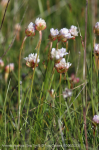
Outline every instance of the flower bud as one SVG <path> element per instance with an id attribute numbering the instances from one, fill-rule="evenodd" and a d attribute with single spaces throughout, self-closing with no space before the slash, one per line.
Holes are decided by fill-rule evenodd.
<path id="1" fill-rule="evenodd" d="M 5 72 L 9 73 L 10 72 L 14 70 L 14 63 L 12 63 L 8 64 L 5 68 Z"/>
<path id="2" fill-rule="evenodd" d="M 2 59 L 0 59 L 0 68 L 1 70 L 4 66 L 4 61 L 3 63 Z"/>
<path id="3" fill-rule="evenodd" d="M 41 19 L 42 18 L 37 18 L 35 21 L 35 26 L 36 30 L 40 31 L 46 29 L 46 24 L 45 20 Z"/>

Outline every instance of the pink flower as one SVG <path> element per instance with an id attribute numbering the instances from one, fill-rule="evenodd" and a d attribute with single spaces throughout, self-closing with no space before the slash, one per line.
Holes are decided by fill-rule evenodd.
<path id="1" fill-rule="evenodd" d="M 55 41 L 56 40 L 59 33 L 59 31 L 57 29 L 51 28 L 50 31 L 49 39 L 52 41 Z"/>
<path id="2" fill-rule="evenodd" d="M 58 38 L 58 41 L 66 42 L 68 39 L 72 39 L 74 37 L 70 35 L 72 34 L 70 34 L 68 29 L 66 28 L 64 28 L 60 30 L 57 38 Z"/>
<path id="3" fill-rule="evenodd" d="M 95 123 L 99 124 L 99 115 L 94 115 L 93 120 Z"/>
<path id="4" fill-rule="evenodd" d="M 64 73 L 68 70 L 71 65 L 71 63 L 69 62 L 66 63 L 65 58 L 62 58 L 59 63 L 57 63 L 56 62 L 55 67 L 58 73 Z"/>
<path id="5" fill-rule="evenodd" d="M 28 57 L 24 58 L 26 60 L 26 64 L 28 67 L 34 68 L 35 67 L 35 64 L 36 64 L 36 68 L 38 66 L 38 63 L 40 62 L 39 55 L 37 59 L 37 53 L 36 54 L 33 53 L 33 54 L 32 53 L 28 55 Z M 36 62 L 37 61 L 37 62 Z M 37 63 L 37 64 L 36 63 Z"/>

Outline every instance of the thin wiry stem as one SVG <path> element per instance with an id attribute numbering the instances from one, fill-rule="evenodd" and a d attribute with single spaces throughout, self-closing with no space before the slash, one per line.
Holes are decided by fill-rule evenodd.
<path id="1" fill-rule="evenodd" d="M 10 0 L 8 0 L 5 10 L 1 24 L 0 29 L 1 30 L 5 17 L 6 13 Z"/>
<path id="2" fill-rule="evenodd" d="M 85 17 L 85 39 L 84 52 L 84 59 L 83 72 L 83 79 L 86 80 L 86 50 L 87 36 L 87 16 L 88 4 L 88 0 L 86 0 L 86 4 Z M 88 146 L 87 135 L 86 120 L 86 110 L 87 100 L 87 96 L 86 98 L 87 92 L 86 94 L 87 91 L 85 86 L 85 89 L 83 91 L 83 110 L 84 124 L 85 138 L 86 146 L 86 150 L 88 150 Z"/>

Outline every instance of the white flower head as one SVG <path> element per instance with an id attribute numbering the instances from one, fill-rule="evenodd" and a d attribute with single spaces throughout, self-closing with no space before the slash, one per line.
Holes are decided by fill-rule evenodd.
<path id="1" fill-rule="evenodd" d="M 73 96 L 72 95 L 72 90 L 71 90 L 67 88 L 65 88 L 65 90 L 63 92 L 63 97 L 65 98 Z"/>
<path id="2" fill-rule="evenodd" d="M 30 22 L 30 23 L 25 31 L 26 35 L 29 36 L 34 36 L 35 34 L 35 27 L 34 23 Z"/>
<path id="3" fill-rule="evenodd" d="M 95 25 L 96 26 L 94 27 L 99 29 L 99 23 L 98 21 Z"/>
<path id="4" fill-rule="evenodd" d="M 74 37 L 70 35 L 72 34 L 70 34 L 68 29 L 66 28 L 64 28 L 59 31 L 58 40 L 60 41 L 61 39 L 62 42 L 66 42 L 68 39 L 72 39 Z"/>
<path id="5" fill-rule="evenodd" d="M 66 63 L 65 58 L 62 58 L 59 63 L 57 63 L 56 62 L 55 67 L 58 73 L 64 73 L 68 70 L 71 65 L 71 63 L 69 62 Z"/>
<path id="6" fill-rule="evenodd" d="M 62 59 L 60 58 L 64 58 L 62 57 L 66 55 L 69 53 L 67 53 L 65 48 L 62 48 L 57 50 L 54 48 L 52 48 L 51 54 L 51 58 L 57 60 Z"/>
<path id="7" fill-rule="evenodd" d="M 56 40 L 59 33 L 58 29 L 51 28 L 50 31 L 49 39 L 52 41 L 55 41 Z"/>
<path id="8" fill-rule="evenodd" d="M 96 53 L 96 55 L 99 55 L 99 44 L 95 44 L 94 49 L 94 53 Z"/>
<path id="9" fill-rule="evenodd" d="M 69 28 L 69 33 L 70 31 L 71 35 L 75 37 L 75 36 L 79 36 L 78 35 L 77 27 L 73 25 L 72 25 L 70 29 Z"/>
<path id="10" fill-rule="evenodd" d="M 99 115 L 94 115 L 93 120 L 95 123 L 99 124 Z"/>
<path id="11" fill-rule="evenodd" d="M 97 22 L 94 27 L 94 32 L 95 34 L 99 35 L 99 22 Z"/>
<path id="12" fill-rule="evenodd" d="M 45 29 L 46 28 L 46 24 L 45 20 L 44 20 L 41 18 L 37 18 L 35 21 L 35 26 L 36 24 L 35 28 L 36 26 L 36 30 L 40 31 Z"/>
<path id="13" fill-rule="evenodd" d="M 35 67 L 35 63 L 37 67 L 39 62 L 40 62 L 39 55 L 37 59 L 37 53 L 36 54 L 33 53 L 33 54 L 32 53 L 28 55 L 28 57 L 24 58 L 26 60 L 26 64 L 28 67 L 34 68 Z M 36 63 L 37 63 L 37 64 Z"/>

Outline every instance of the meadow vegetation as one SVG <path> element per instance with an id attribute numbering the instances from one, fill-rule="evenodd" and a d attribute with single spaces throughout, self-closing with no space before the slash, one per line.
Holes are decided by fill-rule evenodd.
<path id="1" fill-rule="evenodd" d="M 16 149 L 53 150 L 69 149 L 76 150 L 85 150 L 98 149 L 99 139 L 99 121 L 95 121 L 94 115 L 98 115 L 99 84 L 99 50 L 98 46 L 99 38 L 98 33 L 94 27 L 99 20 L 98 10 L 99 4 L 98 0 L 94 1 L 80 0 L 27 0 L 22 0 L 8 1 L 8 5 L 3 2 L 0 0 L 0 77 L 0 149 L 7 149 L 12 150 Z M 58 29 L 59 32 L 56 37 L 50 33 L 50 28 Z M 76 35 L 70 32 L 70 29 L 72 25 L 77 27 Z M 62 60 L 63 66 L 65 61 L 70 63 L 67 68 L 67 64 L 63 67 L 59 68 L 59 64 Z M 42 18 L 44 24 L 39 27 L 37 18 Z M 64 32 L 63 28 L 67 28 L 69 33 L 64 39 L 63 32 Z M 35 24 L 30 24 L 32 22 Z"/>

